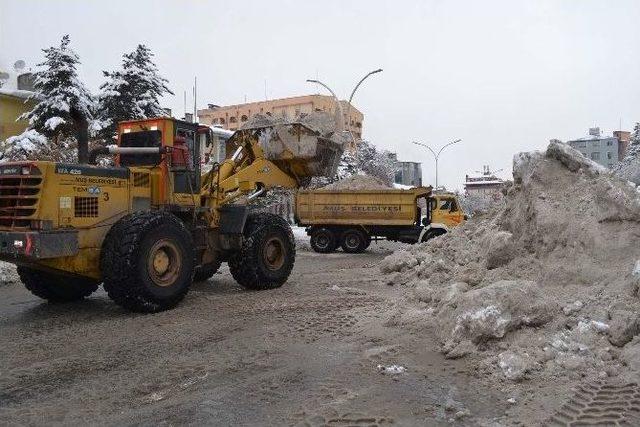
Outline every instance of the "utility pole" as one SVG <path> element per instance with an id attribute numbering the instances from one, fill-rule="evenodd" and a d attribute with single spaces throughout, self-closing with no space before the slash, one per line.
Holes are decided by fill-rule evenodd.
<path id="1" fill-rule="evenodd" d="M 411 143 L 427 148 L 431 152 L 434 157 L 435 161 L 435 190 L 439 189 L 438 188 L 438 163 L 440 155 L 445 148 L 461 141 L 461 139 L 457 139 L 444 145 L 439 149 L 437 153 L 428 145 L 426 144 L 414 141 Z"/>

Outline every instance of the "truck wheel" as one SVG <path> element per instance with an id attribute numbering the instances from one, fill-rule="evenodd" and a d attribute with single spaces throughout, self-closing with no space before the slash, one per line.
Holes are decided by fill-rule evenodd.
<path id="1" fill-rule="evenodd" d="M 365 248 L 367 238 L 366 237 L 363 232 L 357 229 L 349 229 L 342 233 L 341 240 L 341 246 L 344 252 L 351 253 L 357 253 L 362 252 Z"/>
<path id="2" fill-rule="evenodd" d="M 426 232 L 422 238 L 422 242 L 425 242 L 433 238 L 437 237 L 441 235 L 446 234 L 446 230 L 435 228 L 437 229 L 432 229 Z"/>
<path id="3" fill-rule="evenodd" d="M 101 252 L 101 269 L 104 281 L 104 287 L 111 299 L 117 304 L 131 311 L 152 313 L 172 308 L 182 300 L 188 291 L 193 279 L 195 257 L 191 235 L 182 222 L 175 216 L 167 212 L 149 211 L 135 213 L 125 216 L 113 226 L 107 235 Z"/>
<path id="4" fill-rule="evenodd" d="M 322 253 L 329 253 L 334 251 L 337 246 L 336 237 L 333 231 L 329 229 L 325 228 L 319 228 L 314 230 L 311 234 L 310 239 L 310 244 L 312 248 L 315 252 Z"/>
<path id="5" fill-rule="evenodd" d="M 217 272 L 221 265 L 221 261 L 217 261 L 202 265 L 195 270 L 193 282 L 200 282 L 208 280 L 210 278 Z"/>
<path id="6" fill-rule="evenodd" d="M 97 290 L 99 282 L 95 280 L 46 272 L 22 266 L 17 266 L 17 272 L 21 280 L 27 289 L 33 294 L 52 303 L 68 302 L 80 300 L 88 296 Z"/>
<path id="7" fill-rule="evenodd" d="M 238 283 L 245 288 L 254 290 L 273 289 L 282 286 L 289 277 L 295 261 L 295 241 L 289 224 L 279 216 L 268 213 L 255 213 L 248 216 L 245 226 L 242 248 L 230 256 L 228 263 L 231 274 Z"/>

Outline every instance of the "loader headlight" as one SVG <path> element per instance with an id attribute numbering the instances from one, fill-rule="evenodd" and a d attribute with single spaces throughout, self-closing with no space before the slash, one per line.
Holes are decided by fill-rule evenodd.
<path id="1" fill-rule="evenodd" d="M 24 242 L 21 240 L 14 240 L 14 248 L 22 248 L 24 246 Z"/>
<path id="2" fill-rule="evenodd" d="M 28 166 L 23 166 L 21 170 L 21 174 L 24 175 L 28 175 L 30 174 L 31 168 Z"/>

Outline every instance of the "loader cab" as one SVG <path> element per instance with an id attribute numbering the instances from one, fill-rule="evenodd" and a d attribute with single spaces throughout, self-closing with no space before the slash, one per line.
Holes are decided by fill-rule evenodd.
<path id="1" fill-rule="evenodd" d="M 120 122 L 118 129 L 118 145 L 122 148 L 158 148 L 158 152 L 148 153 L 121 153 L 116 158 L 116 166 L 148 168 L 151 174 L 158 178 L 151 181 L 159 188 L 154 188 L 156 195 L 156 203 L 163 204 L 194 204 L 194 195 L 199 195 L 200 183 L 200 148 L 197 124 L 186 122 L 171 118 L 155 118 L 143 120 Z"/>
<path id="2" fill-rule="evenodd" d="M 204 173 L 215 163 L 222 163 L 227 157 L 227 141 L 230 139 L 234 132 L 213 126 L 204 125 L 200 124 L 198 128 L 198 142 L 200 153 L 200 163 Z"/>

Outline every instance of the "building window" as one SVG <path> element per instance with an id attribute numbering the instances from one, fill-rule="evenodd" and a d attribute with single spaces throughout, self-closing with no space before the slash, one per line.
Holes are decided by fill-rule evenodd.
<path id="1" fill-rule="evenodd" d="M 607 159 L 612 159 L 612 152 L 607 152 Z"/>
<path id="2" fill-rule="evenodd" d="M 232 123 L 236 123 L 237 121 L 236 117 L 233 116 L 229 118 L 229 122 Z"/>
<path id="3" fill-rule="evenodd" d="M 592 141 L 592 146 L 594 147 L 598 147 L 600 146 L 600 142 L 599 140 L 596 140 Z"/>
<path id="4" fill-rule="evenodd" d="M 586 148 L 586 141 L 582 141 L 578 143 L 578 147 L 585 148 Z"/>
<path id="5" fill-rule="evenodd" d="M 600 153 L 598 152 L 592 152 L 591 155 L 591 159 L 594 160 L 599 160 L 600 158 Z"/>
<path id="6" fill-rule="evenodd" d="M 608 140 L 607 142 L 607 146 L 613 146 L 613 142 L 612 140 Z"/>
<path id="7" fill-rule="evenodd" d="M 212 124 L 217 124 L 219 123 L 219 119 L 217 118 L 213 118 L 212 120 Z"/>
<path id="8" fill-rule="evenodd" d="M 249 119 L 248 118 L 246 115 L 242 115 L 241 117 L 241 121 L 244 122 L 245 122 Z"/>
<path id="9" fill-rule="evenodd" d="M 222 123 L 223 125 L 225 124 L 225 120 L 224 118 L 220 118 L 219 120 L 221 125 Z"/>

